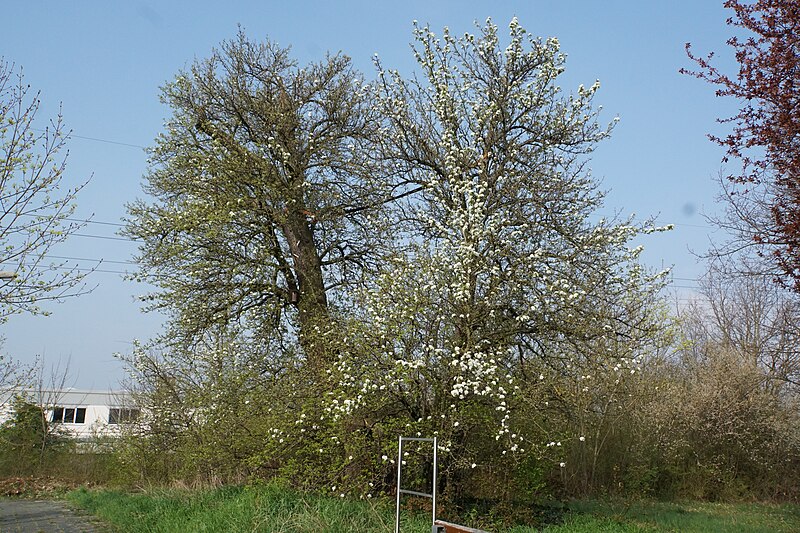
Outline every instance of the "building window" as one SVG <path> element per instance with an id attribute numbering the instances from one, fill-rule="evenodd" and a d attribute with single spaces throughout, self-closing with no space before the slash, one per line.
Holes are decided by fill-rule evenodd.
<path id="1" fill-rule="evenodd" d="M 86 408 L 76 408 L 54 407 L 51 422 L 56 423 L 65 423 L 84 424 L 85 422 Z"/>
<path id="2" fill-rule="evenodd" d="M 109 415 L 108 424 L 120 424 L 132 422 L 139 418 L 140 409 L 128 408 L 109 408 Z"/>

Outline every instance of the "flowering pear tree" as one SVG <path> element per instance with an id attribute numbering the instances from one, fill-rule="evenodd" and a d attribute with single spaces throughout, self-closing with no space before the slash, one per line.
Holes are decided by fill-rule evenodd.
<path id="1" fill-rule="evenodd" d="M 599 82 L 565 95 L 556 83 L 566 63 L 557 40 L 533 38 L 513 19 L 508 46 L 501 46 L 497 26 L 488 20 L 477 35 L 454 36 L 446 29 L 440 39 L 426 27 L 415 26 L 415 53 L 421 76 L 408 79 L 379 65 L 381 107 L 387 123 L 381 153 L 422 188 L 404 207 L 406 232 L 385 262 L 384 273 L 362 291 L 361 315 L 354 318 L 354 337 L 377 349 L 341 351 L 336 370 L 341 388 L 331 393 L 330 416 L 360 419 L 368 432 L 392 422 L 412 434 L 439 435 L 449 468 L 472 468 L 546 449 L 548 444 L 534 430 L 537 411 L 544 411 L 552 388 L 572 376 L 584 375 L 587 364 L 604 373 L 635 372 L 639 357 L 658 328 L 654 311 L 664 273 L 649 274 L 637 261 L 641 248 L 629 244 L 639 233 L 656 231 L 650 223 L 613 222 L 595 216 L 604 199 L 586 168 L 587 156 L 612 128 L 600 125 L 592 103 Z"/>

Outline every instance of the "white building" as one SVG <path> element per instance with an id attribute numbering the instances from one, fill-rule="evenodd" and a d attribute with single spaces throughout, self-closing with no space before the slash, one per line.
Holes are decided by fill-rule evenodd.
<path id="1" fill-rule="evenodd" d="M 118 434 L 120 424 L 139 417 L 139 410 L 133 406 L 131 394 L 124 391 L 99 391 L 81 390 L 69 388 L 62 390 L 44 390 L 16 389 L 2 393 L 0 397 L 0 425 L 12 417 L 12 403 L 14 398 L 20 396 L 31 402 L 42 407 L 49 422 L 60 426 L 65 432 L 79 440 L 90 440 L 99 436 L 113 436 Z"/>

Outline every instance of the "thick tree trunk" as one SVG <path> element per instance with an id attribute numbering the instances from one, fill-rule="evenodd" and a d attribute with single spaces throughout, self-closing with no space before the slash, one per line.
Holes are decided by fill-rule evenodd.
<path id="1" fill-rule="evenodd" d="M 283 229 L 291 254 L 298 291 L 296 295 L 290 295 L 290 301 L 298 311 L 300 331 L 300 343 L 305 352 L 309 365 L 315 370 L 325 370 L 331 357 L 331 352 L 326 345 L 323 335 L 330 326 L 330 319 L 321 261 L 315 242 L 312 224 L 302 209 L 288 214 Z"/>

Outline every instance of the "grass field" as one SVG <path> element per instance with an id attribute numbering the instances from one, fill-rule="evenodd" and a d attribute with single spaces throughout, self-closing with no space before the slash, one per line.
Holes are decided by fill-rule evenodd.
<path id="1" fill-rule="evenodd" d="M 668 502 L 640 501 L 630 505 L 606 502 L 576 502 L 569 507 L 574 511 L 567 516 L 564 523 L 556 527 L 550 527 L 545 531 L 558 533 L 603 531 L 614 532 L 675 532 L 742 533 L 800 532 L 800 505 L 778 505 L 758 503 L 727 504 L 700 502 Z"/>
<path id="2" fill-rule="evenodd" d="M 394 531 L 394 506 L 390 501 L 369 502 L 302 494 L 272 484 L 259 487 L 227 488 L 195 492 L 172 490 L 160 490 L 136 494 L 105 490 L 92 491 L 83 489 L 69 493 L 66 499 L 99 517 L 121 533 L 134 532 L 302 532 L 357 533 Z M 588 532 L 793 532 L 800 531 L 800 505 L 689 503 L 642 502 L 631 504 L 604 502 L 577 502 L 570 505 L 558 524 L 545 525 L 542 529 L 519 526 L 508 528 L 492 527 L 491 531 L 515 533 L 545 531 L 549 533 Z M 402 532 L 428 533 L 431 529 L 429 516 L 403 514 Z"/>

